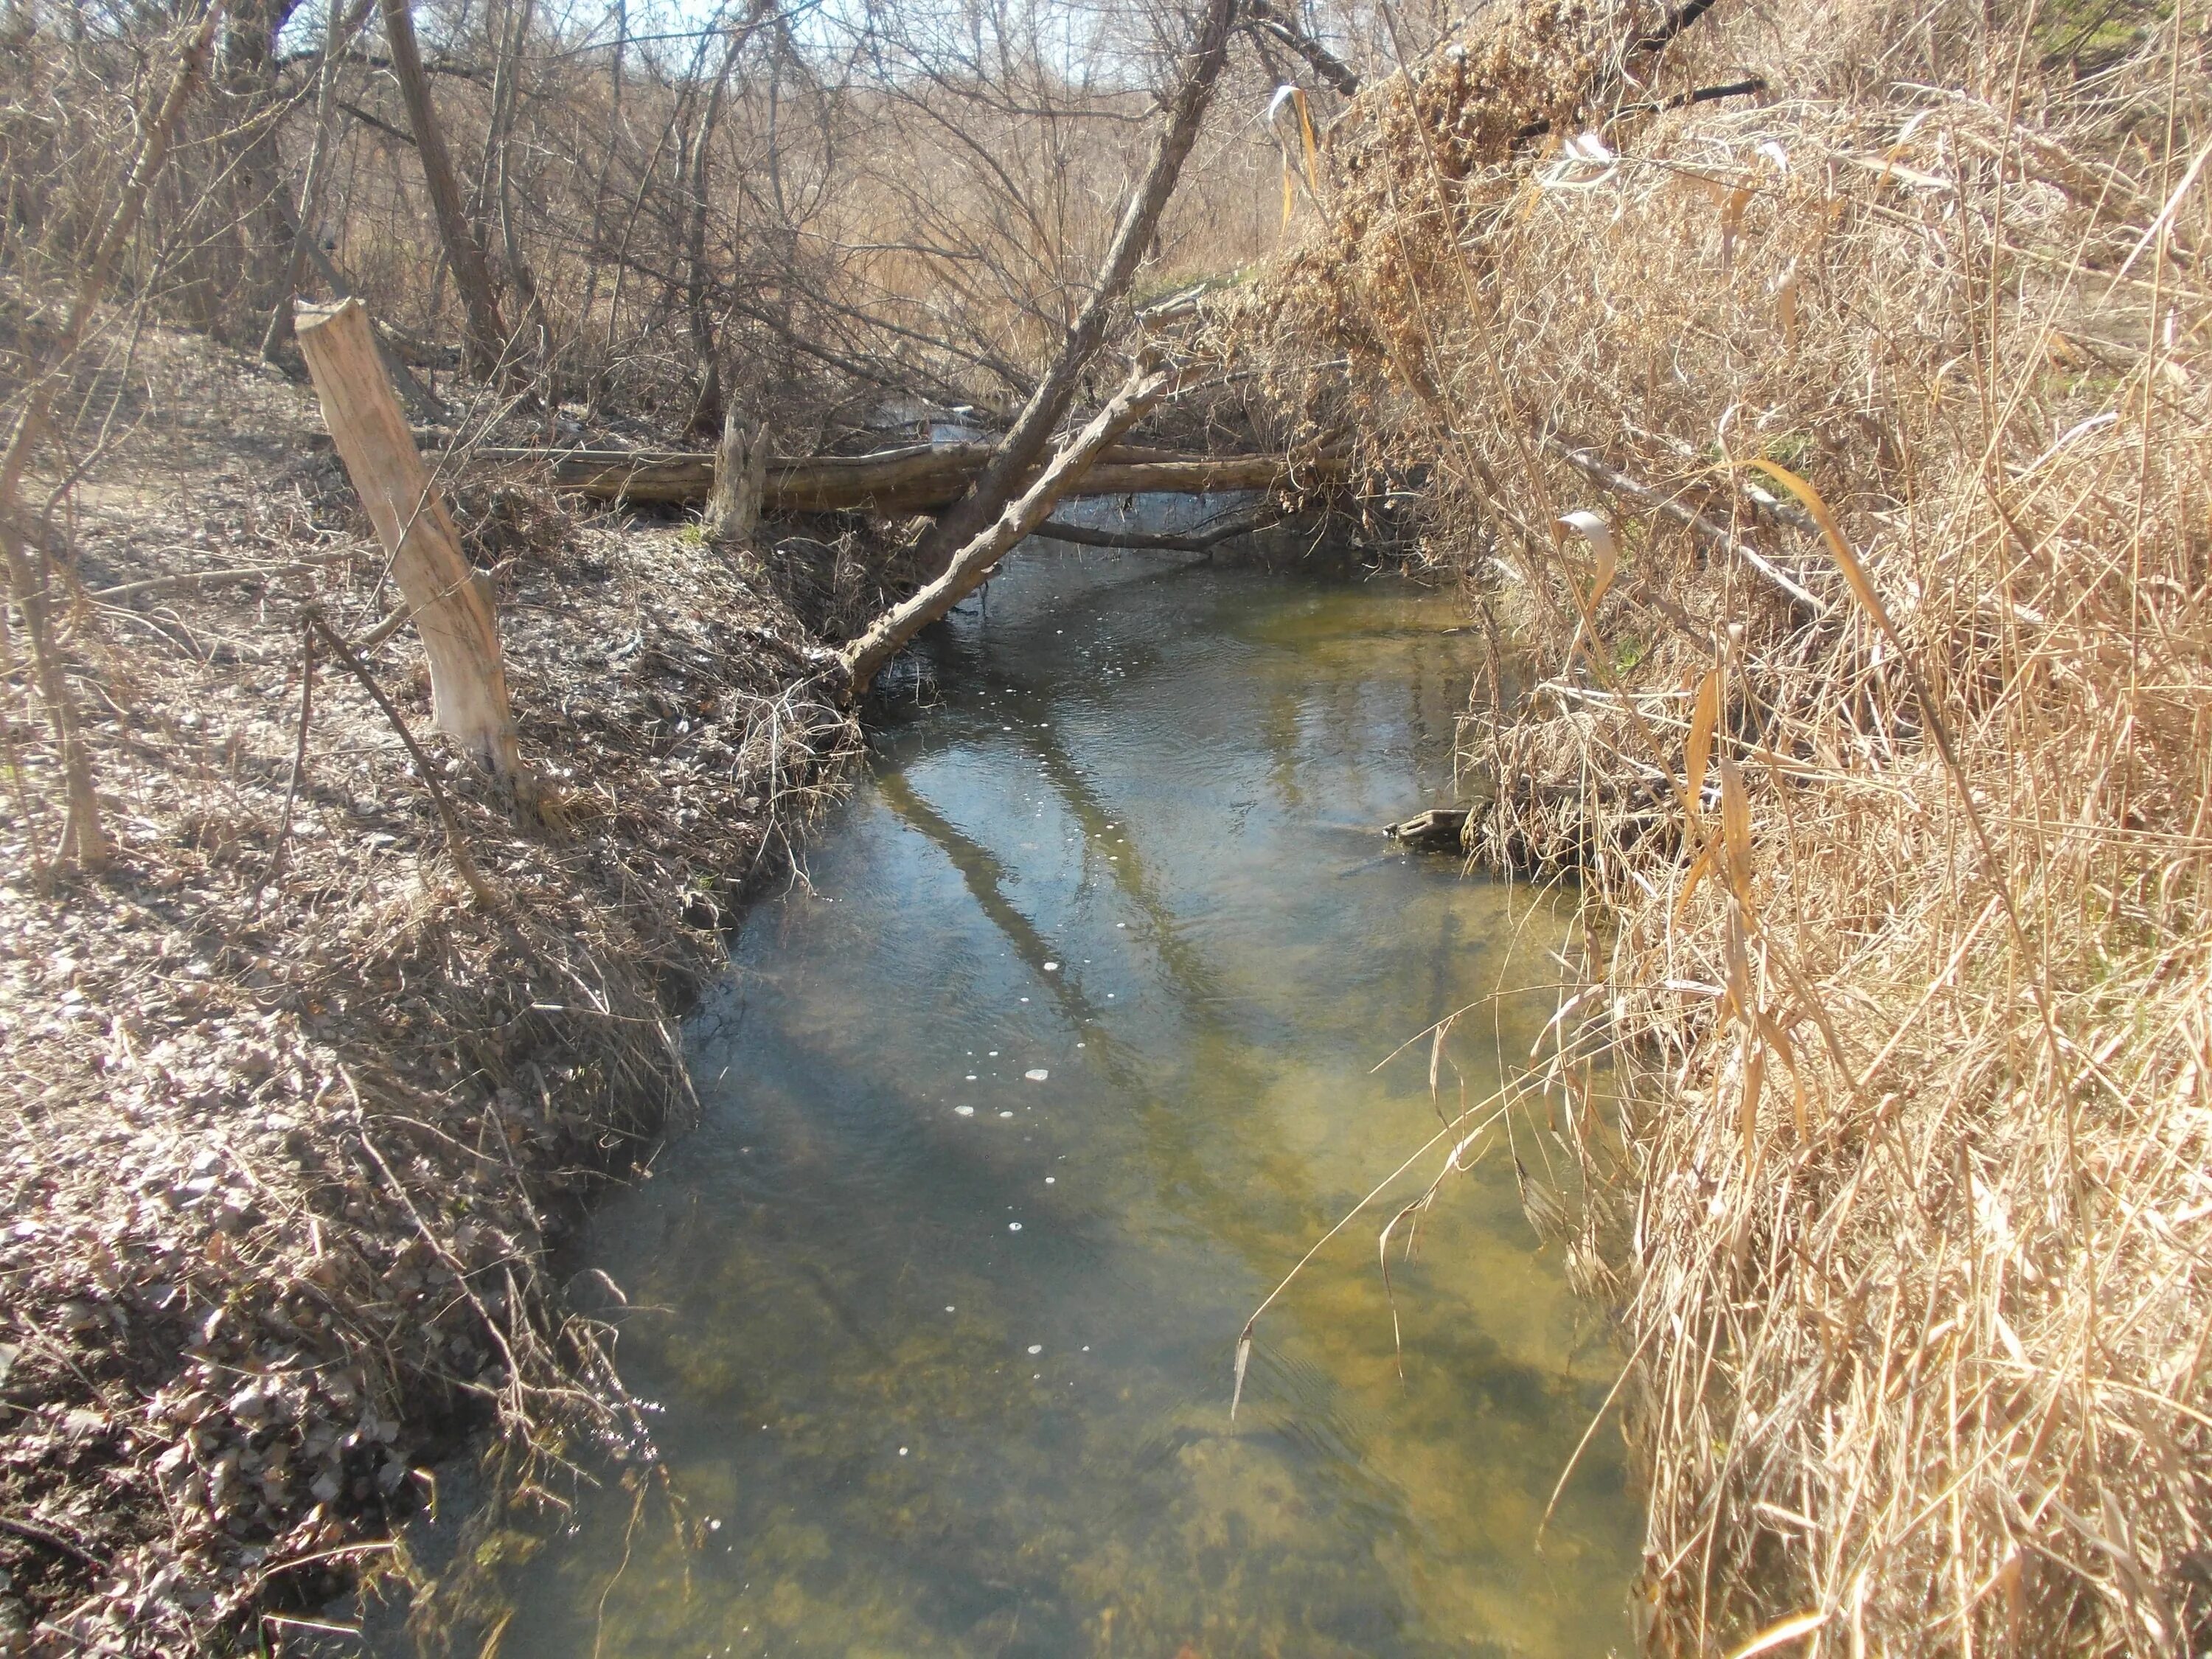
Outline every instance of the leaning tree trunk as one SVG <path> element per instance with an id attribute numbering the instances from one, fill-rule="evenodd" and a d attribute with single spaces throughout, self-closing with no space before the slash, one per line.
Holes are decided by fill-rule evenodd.
<path id="1" fill-rule="evenodd" d="M 921 550 L 926 568 L 963 545 L 996 517 L 1019 490 L 1073 404 L 1084 372 L 1104 342 L 1115 308 L 1125 299 L 1199 132 L 1224 67 L 1239 0 L 1208 0 L 1144 178 L 1125 209 L 1095 289 L 1049 369 L 1000 443 L 969 495 L 951 507 L 925 538 Z"/>
<path id="2" fill-rule="evenodd" d="M 507 336 L 500 314 L 484 251 L 470 228 L 448 149 L 433 104 L 412 22 L 410 0 L 380 0 L 392 64 L 404 100 L 437 224 L 465 316 L 466 360 L 471 373 L 487 376 L 497 371 L 504 358 Z"/>
<path id="3" fill-rule="evenodd" d="M 720 352 L 711 307 L 712 283 L 707 252 L 711 149 L 729 82 L 744 48 L 769 7 L 770 0 L 750 0 L 745 21 L 731 31 L 727 48 L 702 112 L 684 170 L 688 187 L 685 298 L 692 345 L 699 384 L 688 425 L 702 434 L 714 431 L 723 423 L 725 395 Z"/>
<path id="4" fill-rule="evenodd" d="M 430 672 L 434 724 L 496 776 L 513 786 L 525 781 L 508 702 L 500 643 L 488 586 L 471 568 L 380 362 L 370 320 L 361 301 L 355 298 L 330 307 L 301 307 L 295 330 L 340 457 L 378 533 L 423 643 Z"/>
<path id="5" fill-rule="evenodd" d="M 1004 507 L 998 518 L 957 553 L 944 573 L 905 601 L 884 614 L 842 654 L 848 678 L 848 696 L 858 696 L 898 650 L 929 623 L 939 619 L 988 578 L 1007 552 L 1047 520 L 1056 503 L 1091 466 L 1091 463 L 1146 411 L 1174 382 L 1176 372 L 1141 361 L 1117 394 L 1020 495 Z"/>

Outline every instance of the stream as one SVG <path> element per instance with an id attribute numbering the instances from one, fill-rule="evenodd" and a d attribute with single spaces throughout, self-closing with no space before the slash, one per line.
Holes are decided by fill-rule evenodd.
<path id="1" fill-rule="evenodd" d="M 813 842 L 805 879 L 751 908 L 726 978 L 688 1027 L 704 1121 L 663 1152 L 653 1179 L 602 1202 L 584 1251 L 628 1293 L 619 1358 L 652 1417 L 683 1510 L 611 1482 L 586 1492 L 569 1530 L 514 1573 L 507 1656 L 851 1655 L 1485 1655 L 1589 1659 L 1631 1646 L 1626 1599 L 1641 1532 L 1611 1423 L 1592 1437 L 1538 1547 L 1546 1501 L 1616 1375 L 1620 1359 L 1524 1219 L 1504 1144 L 1447 1182 L 1383 1282 L 1376 1235 L 1439 1164 L 1434 1152 L 1323 1249 L 1261 1322 L 1232 1424 L 1232 1356 L 1245 1319 L 1311 1244 L 1531 1045 L 1553 1006 L 1548 989 L 1565 903 L 1389 844 L 1375 826 L 1451 797 L 1454 727 L 1479 647 L 1453 600 L 1407 586 L 1032 545 L 917 648 L 926 685 L 879 719 L 866 777 Z M 1472 1004 L 1445 1049 L 1433 1096 L 1426 1025 Z M 1534 1173 L 1544 1169 L 1540 1121 L 1518 1121 L 1515 1145 Z"/>

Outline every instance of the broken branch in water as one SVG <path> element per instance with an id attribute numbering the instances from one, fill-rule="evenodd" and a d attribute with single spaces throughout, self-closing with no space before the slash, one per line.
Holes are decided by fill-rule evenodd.
<path id="1" fill-rule="evenodd" d="M 860 456 L 771 457 L 762 459 L 760 510 L 768 515 L 867 510 L 888 514 L 939 511 L 958 501 L 982 472 L 994 448 L 988 441 L 914 446 Z M 1327 484 L 1344 477 L 1348 458 L 1341 453 L 1202 454 L 1115 444 L 1066 492 L 1071 497 L 1151 492 L 1216 493 Z M 542 468 L 552 486 L 593 499 L 638 505 L 704 502 L 714 488 L 716 457 L 709 452 L 478 447 L 468 452 L 469 462 Z"/>
<path id="2" fill-rule="evenodd" d="M 1030 534 L 1074 544 L 1127 550 L 1200 553 L 1208 552 L 1224 542 L 1264 529 L 1278 521 L 1274 514 L 1238 514 L 1183 533 L 1104 529 L 1049 520 L 1038 526 Z"/>

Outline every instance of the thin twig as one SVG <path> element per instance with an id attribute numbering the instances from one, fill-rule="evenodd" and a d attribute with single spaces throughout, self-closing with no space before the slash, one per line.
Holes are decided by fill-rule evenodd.
<path id="1" fill-rule="evenodd" d="M 261 894 L 278 876 L 289 847 L 298 789 L 303 774 L 308 743 L 315 669 L 315 630 L 311 623 L 303 623 L 301 630 L 301 689 L 295 749 L 277 832 L 270 858 L 250 896 L 250 908 L 258 912 Z"/>
<path id="2" fill-rule="evenodd" d="M 446 833 L 448 851 L 458 872 L 478 900 L 488 910 L 502 911 L 507 908 L 502 898 L 481 873 L 469 851 L 461 824 L 437 778 L 434 767 L 374 678 L 368 665 L 317 611 L 307 612 L 307 625 L 322 636 L 335 657 L 356 676 L 384 714 L 407 750 L 428 790 Z"/>

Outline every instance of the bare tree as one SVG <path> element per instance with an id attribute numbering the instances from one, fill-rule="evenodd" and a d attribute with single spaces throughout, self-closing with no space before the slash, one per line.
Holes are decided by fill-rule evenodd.
<path id="1" fill-rule="evenodd" d="M 406 106 L 409 122 L 447 260 L 466 319 L 467 361 L 474 373 L 488 375 L 497 371 L 506 355 L 507 332 L 501 317 L 485 253 L 470 226 L 441 127 L 432 100 L 413 25 L 410 0 L 380 0 L 392 67 Z"/>
<path id="2" fill-rule="evenodd" d="M 699 386 L 687 425 L 695 432 L 711 432 L 721 424 L 723 416 L 722 375 L 711 300 L 713 280 L 708 265 L 709 162 L 729 82 L 754 26 L 767 11 L 770 0 L 753 0 L 744 23 L 730 30 L 726 46 L 699 117 L 690 132 L 682 168 L 687 187 L 685 309 Z"/>
<path id="3" fill-rule="evenodd" d="M 205 63 L 221 12 L 215 0 L 208 0 L 185 44 L 162 102 L 147 124 L 121 196 L 83 270 L 63 325 L 44 355 L 40 372 L 26 389 L 0 455 L 0 560 L 4 560 L 13 598 L 26 623 L 33 672 L 63 764 L 67 813 L 61 854 L 88 871 L 103 868 L 111 856 L 91 764 L 77 727 L 71 696 L 52 635 L 43 552 L 34 556 L 23 532 L 19 505 L 21 487 L 58 394 L 86 340 L 118 257 L 138 229 L 149 191 L 161 171 L 186 102 Z"/>
<path id="4" fill-rule="evenodd" d="M 926 537 L 921 554 L 926 561 L 946 559 L 1001 512 L 1023 485 L 1074 400 L 1085 370 L 1105 341 L 1115 310 L 1126 298 L 1204 120 L 1228 57 L 1228 44 L 1238 0 L 1208 0 L 1196 26 L 1145 176 L 1129 198 L 1095 287 L 1049 368 L 1005 436 L 970 495 L 951 509 Z"/>

